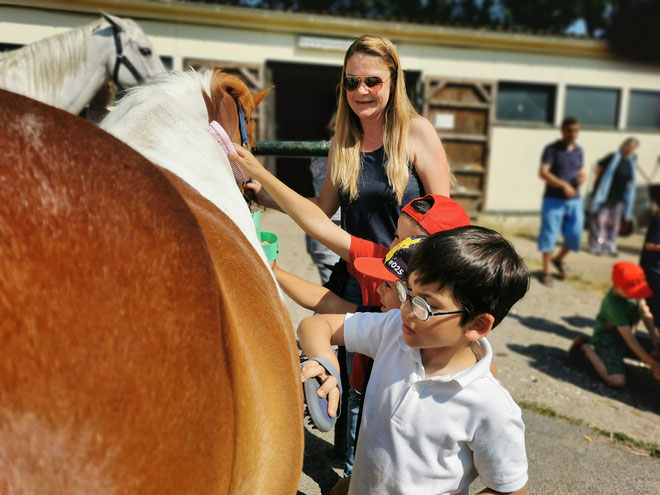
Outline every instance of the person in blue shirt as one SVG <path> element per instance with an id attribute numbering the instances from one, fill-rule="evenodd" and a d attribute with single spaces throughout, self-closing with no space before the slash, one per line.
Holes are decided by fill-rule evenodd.
<path id="1" fill-rule="evenodd" d="M 538 248 L 542 255 L 542 283 L 547 286 L 553 286 L 553 278 L 550 271 L 551 264 L 556 268 L 561 279 L 567 278 L 568 270 L 564 262 L 569 251 L 579 251 L 584 218 L 579 188 L 586 180 L 583 164 L 583 150 L 576 142 L 580 127 L 579 121 L 572 117 L 566 117 L 562 123 L 561 130 L 562 138 L 546 146 L 542 155 L 539 175 L 546 184 L 542 205 L 541 226 L 538 241 Z M 556 256 L 553 254 L 560 231 L 564 239 L 564 244 Z"/>

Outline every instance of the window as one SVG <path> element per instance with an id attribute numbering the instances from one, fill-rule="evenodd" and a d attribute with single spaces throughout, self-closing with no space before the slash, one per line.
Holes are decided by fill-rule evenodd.
<path id="1" fill-rule="evenodd" d="M 656 130 L 660 129 L 660 92 L 644 91 L 637 91 L 633 90 L 630 94 L 629 110 L 628 115 L 628 128 L 651 129 Z"/>
<path id="2" fill-rule="evenodd" d="M 591 87 L 567 86 L 564 111 L 564 116 L 572 116 L 577 118 L 582 125 L 591 126 L 599 126 L 613 128 L 617 126 L 620 95 L 620 91 L 616 89 L 597 88 Z"/>
<path id="3" fill-rule="evenodd" d="M 544 123 L 552 124 L 554 120 L 554 113 L 556 86 L 550 85 L 504 82 L 500 82 L 498 86 L 497 105 L 496 115 L 498 120 Z"/>

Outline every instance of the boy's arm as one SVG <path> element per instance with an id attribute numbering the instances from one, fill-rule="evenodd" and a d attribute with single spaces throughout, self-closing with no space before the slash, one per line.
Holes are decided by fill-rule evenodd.
<path id="1" fill-rule="evenodd" d="M 639 311 L 640 317 L 646 328 L 650 336 L 653 343 L 655 344 L 657 340 L 657 330 L 654 322 L 653 315 L 648 305 L 645 300 L 640 300 L 639 305 Z"/>
<path id="2" fill-rule="evenodd" d="M 617 326 L 617 329 L 628 346 L 644 363 L 653 368 L 655 374 L 656 371 L 660 369 L 660 364 L 652 358 L 638 342 L 629 326 Z"/>
<path id="3" fill-rule="evenodd" d="M 338 296 L 328 289 L 322 286 L 303 279 L 281 268 L 276 263 L 273 267 L 274 273 L 278 282 L 286 294 L 299 305 L 320 314 L 338 314 L 351 313 L 356 311 L 358 306 Z"/>
<path id="4" fill-rule="evenodd" d="M 324 211 L 316 204 L 308 199 L 301 196 L 276 178 L 263 167 L 250 152 L 236 144 L 237 155 L 230 155 L 229 158 L 233 160 L 250 176 L 259 181 L 281 208 L 286 213 L 308 234 L 323 244 L 348 262 L 351 242 L 351 236 L 330 220 Z"/>
<path id="5" fill-rule="evenodd" d="M 339 364 L 331 346 L 333 344 L 344 345 L 344 339 L 343 333 L 344 327 L 344 315 L 316 315 L 302 320 L 298 328 L 298 340 L 303 351 L 311 360 L 315 357 L 323 357 L 329 360 L 332 365 L 339 371 Z M 328 396 L 328 413 L 330 417 L 335 417 L 339 401 L 339 392 L 336 379 L 319 364 L 315 362 L 307 363 L 303 368 L 301 374 L 301 381 L 317 377 L 323 382 L 317 392 L 320 397 Z"/>

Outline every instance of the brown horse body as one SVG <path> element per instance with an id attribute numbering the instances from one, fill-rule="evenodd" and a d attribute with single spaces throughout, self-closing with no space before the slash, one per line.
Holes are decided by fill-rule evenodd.
<path id="1" fill-rule="evenodd" d="M 254 250 L 229 218 L 177 177 L 158 168 L 115 138 L 77 117 L 11 93 L 0 91 L 0 151 L 0 482 L 0 493 L 184 494 L 295 493 L 302 464 L 302 403 L 291 323 L 271 277 Z"/>

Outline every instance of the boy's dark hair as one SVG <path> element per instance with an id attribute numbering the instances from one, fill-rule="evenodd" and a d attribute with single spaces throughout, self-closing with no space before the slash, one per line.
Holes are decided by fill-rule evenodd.
<path id="1" fill-rule="evenodd" d="M 578 119 L 572 116 L 566 116 L 562 122 L 561 127 L 562 130 L 569 126 L 574 125 L 579 123 Z"/>
<path id="2" fill-rule="evenodd" d="M 423 285 L 437 283 L 443 288 L 451 289 L 454 297 L 465 311 L 460 324 L 464 325 L 483 313 L 491 314 L 495 319 L 493 327 L 500 323 L 514 304 L 524 296 L 529 286 L 529 271 L 510 243 L 495 231 L 480 226 L 465 226 L 433 234 L 421 243 L 414 253 L 408 266 L 408 273 L 413 275 L 415 283 Z"/>

